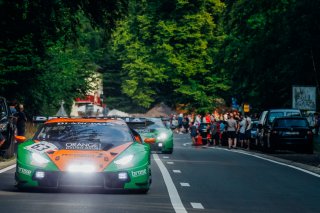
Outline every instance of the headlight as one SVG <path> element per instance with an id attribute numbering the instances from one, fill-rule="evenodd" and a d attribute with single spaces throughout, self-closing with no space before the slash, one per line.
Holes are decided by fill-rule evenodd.
<path id="1" fill-rule="evenodd" d="M 49 163 L 49 160 L 37 153 L 32 153 L 32 162 L 36 164 L 37 165 L 43 165 Z"/>
<path id="2" fill-rule="evenodd" d="M 120 165 L 125 165 L 132 161 L 133 157 L 133 155 L 129 155 L 125 156 L 119 159 L 114 161 L 115 164 Z"/>
<path id="3" fill-rule="evenodd" d="M 165 133 L 160 133 L 160 134 L 157 138 L 157 140 L 164 140 L 169 136 Z"/>

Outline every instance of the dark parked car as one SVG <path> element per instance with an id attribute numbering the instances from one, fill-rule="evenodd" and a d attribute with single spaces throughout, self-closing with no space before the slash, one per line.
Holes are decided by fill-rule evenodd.
<path id="1" fill-rule="evenodd" d="M 0 156 L 7 158 L 11 158 L 14 154 L 14 142 L 15 142 L 14 138 L 15 126 L 13 122 L 13 117 L 11 114 L 11 112 L 6 100 L 4 97 L 0 97 L 0 131 L 3 136 L 4 136 L 5 140 L 4 144 L 0 147 Z"/>
<path id="2" fill-rule="evenodd" d="M 264 143 L 267 141 L 263 140 L 263 139 L 267 137 L 267 135 L 270 131 L 272 125 L 275 118 L 284 117 L 301 116 L 302 118 L 301 111 L 298 109 L 268 109 L 270 110 L 263 111 L 260 117 L 258 122 L 257 139 L 257 143 L 258 147 L 260 147 L 265 150 L 270 149 L 269 144 L 270 143 Z"/>
<path id="3" fill-rule="evenodd" d="M 309 153 L 313 153 L 313 135 L 312 130 L 308 123 L 307 119 L 303 117 L 283 117 L 279 118 L 275 118 L 272 126 L 270 130 L 264 139 L 269 145 L 270 151 L 281 149 L 290 150 L 295 150 L 301 152 Z"/>

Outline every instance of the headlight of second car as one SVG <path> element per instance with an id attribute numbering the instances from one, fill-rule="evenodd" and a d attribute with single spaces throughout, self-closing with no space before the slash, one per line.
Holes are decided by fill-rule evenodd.
<path id="1" fill-rule="evenodd" d="M 168 138 L 168 134 L 164 132 L 163 132 L 159 134 L 157 138 L 157 140 L 162 141 L 167 139 Z"/>
<path id="2" fill-rule="evenodd" d="M 127 155 L 120 158 L 114 161 L 114 162 L 116 165 L 120 165 L 123 166 L 128 164 L 132 161 L 133 157 L 133 155 L 131 154 L 129 155 Z"/>

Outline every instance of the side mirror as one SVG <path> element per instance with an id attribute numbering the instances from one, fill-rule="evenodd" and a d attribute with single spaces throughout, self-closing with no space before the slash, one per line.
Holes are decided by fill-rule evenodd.
<path id="1" fill-rule="evenodd" d="M 156 139 L 154 138 L 146 138 L 145 137 L 144 142 L 149 144 L 157 142 L 156 141 Z"/>
<path id="2" fill-rule="evenodd" d="M 26 141 L 27 140 L 26 137 L 22 136 L 15 136 L 15 140 L 19 143 L 22 143 Z"/>

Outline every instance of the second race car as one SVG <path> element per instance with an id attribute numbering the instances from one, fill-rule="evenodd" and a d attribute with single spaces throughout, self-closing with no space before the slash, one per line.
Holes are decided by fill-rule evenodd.
<path id="1" fill-rule="evenodd" d="M 143 139 L 146 138 L 156 138 L 156 142 L 150 145 L 152 151 L 155 151 L 167 154 L 171 154 L 173 151 L 174 146 L 173 139 L 173 133 L 171 129 L 166 127 L 163 122 L 161 118 L 154 118 L 150 117 L 136 118 L 128 117 L 130 118 L 123 118 L 130 127 L 135 130 L 140 134 Z"/>

